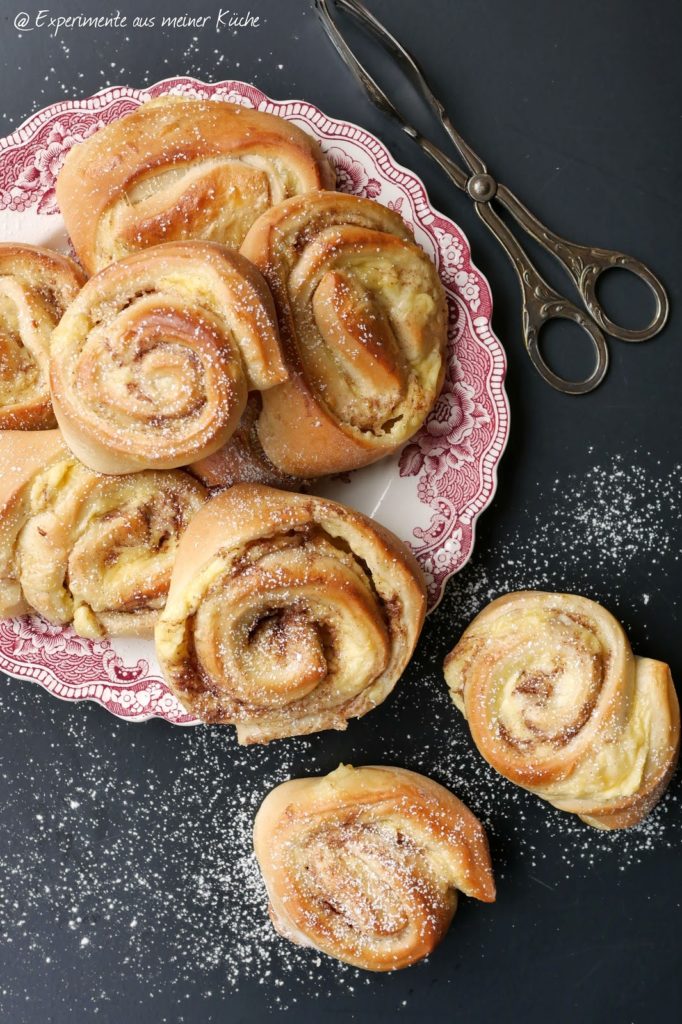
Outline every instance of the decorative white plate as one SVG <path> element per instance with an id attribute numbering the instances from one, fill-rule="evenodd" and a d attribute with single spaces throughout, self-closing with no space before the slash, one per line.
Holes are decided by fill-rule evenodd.
<path id="1" fill-rule="evenodd" d="M 492 299 L 487 279 L 472 263 L 468 240 L 456 224 L 432 209 L 420 178 L 396 163 L 378 139 L 357 125 L 325 116 L 317 107 L 302 101 L 273 101 L 252 85 L 233 81 L 208 84 L 186 77 L 169 79 L 143 90 L 112 86 L 91 98 L 57 103 L 33 115 L 16 132 L 0 141 L 0 240 L 16 240 L 68 250 L 68 239 L 55 200 L 55 180 L 66 153 L 76 143 L 155 96 L 169 92 L 231 101 L 283 116 L 314 135 L 336 167 L 339 189 L 375 200 L 399 212 L 413 230 L 416 239 L 437 264 L 449 297 L 449 367 L 442 393 L 423 430 L 397 456 L 323 485 L 318 490 L 374 516 L 410 544 L 426 574 L 431 609 L 439 602 L 446 580 L 463 566 L 472 553 L 476 518 L 492 499 L 496 484 L 496 468 L 506 442 L 510 417 L 503 384 L 506 366 L 505 354 L 491 327 Z M 91 642 L 35 617 L 0 621 L 0 668 L 12 675 L 38 682 L 54 695 L 67 700 L 93 699 L 119 717 L 141 721 L 157 715 L 175 724 L 194 724 L 196 720 L 184 712 L 161 678 L 151 642 L 123 640 Z"/>

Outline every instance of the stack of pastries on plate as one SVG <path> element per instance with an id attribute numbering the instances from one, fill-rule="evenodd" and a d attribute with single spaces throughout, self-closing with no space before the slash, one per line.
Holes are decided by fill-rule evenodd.
<path id="1" fill-rule="evenodd" d="M 444 375 L 448 308 L 438 273 L 397 214 L 371 201 L 337 193 L 334 171 L 315 139 L 282 118 L 229 103 L 168 95 L 149 101 L 71 150 L 57 179 L 57 197 L 80 265 L 49 251 L 7 245 L 0 291 L 7 351 L 27 368 L 3 377 L 4 426 L 28 430 L 0 435 L 3 610 L 8 614 L 32 609 L 89 637 L 148 632 L 156 624 L 158 654 L 169 683 L 183 704 L 207 721 L 235 723 L 244 743 L 344 726 L 386 698 L 412 655 L 425 615 L 425 591 L 420 569 L 408 549 L 384 528 L 352 510 L 301 492 L 319 477 L 365 466 L 395 451 L 420 428 L 438 396 Z M 35 413 L 17 411 L 28 402 L 29 376 Z M 58 431 L 28 433 L 37 426 Z"/>
<path id="2" fill-rule="evenodd" d="M 236 725 L 239 743 L 257 743 L 345 726 L 386 699 L 412 657 L 424 620 L 427 596 L 420 568 L 406 545 L 369 516 L 313 494 L 316 478 L 364 467 L 396 451 L 420 429 L 437 399 L 445 373 L 447 306 L 437 271 L 397 214 L 375 202 L 337 193 L 333 170 L 316 141 L 284 119 L 225 102 L 161 96 L 99 131 L 71 151 L 58 178 L 57 197 L 80 265 L 50 250 L 6 243 L 0 253 L 0 615 L 34 612 L 90 638 L 154 635 L 159 662 L 169 686 L 185 708 L 205 722 Z M 667 665 L 633 656 L 623 630 L 605 610 L 581 598 L 524 593 L 496 601 L 472 623 L 446 662 L 446 679 L 484 757 L 505 776 L 600 828 L 621 828 L 639 822 L 660 797 L 674 768 L 679 740 L 679 710 Z M 255 850 L 266 882 L 274 925 L 285 936 L 372 971 L 400 968 L 426 956 L 444 936 L 456 908 L 457 891 L 491 902 L 495 891 L 485 831 L 455 796 L 431 780 L 397 767 L 340 768 L 326 778 L 289 781 L 268 795 L 255 821 Z"/>

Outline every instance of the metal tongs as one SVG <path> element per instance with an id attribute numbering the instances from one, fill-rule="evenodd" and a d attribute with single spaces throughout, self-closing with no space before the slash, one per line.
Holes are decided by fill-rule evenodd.
<path id="1" fill-rule="evenodd" d="M 641 262 L 620 252 L 575 244 L 559 236 L 543 225 L 506 186 L 500 184 L 488 173 L 486 165 L 456 131 L 439 99 L 435 96 L 414 59 L 394 37 L 359 0 L 336 0 L 336 6 L 352 15 L 377 38 L 398 61 L 428 101 L 468 169 L 464 170 L 445 153 L 406 121 L 372 76 L 352 52 L 332 18 L 328 0 L 313 0 L 325 30 L 341 57 L 377 107 L 392 117 L 398 124 L 445 172 L 453 183 L 474 201 L 476 212 L 504 248 L 516 269 L 522 293 L 524 338 L 527 351 L 536 369 L 547 383 L 565 394 L 584 394 L 596 388 L 604 378 L 609 363 L 605 333 L 622 341 L 637 342 L 649 339 L 659 332 L 666 322 L 669 311 L 668 297 L 659 279 Z M 649 325 L 640 330 L 630 330 L 611 321 L 596 297 L 596 283 L 601 273 L 610 268 L 622 268 L 636 275 L 651 289 L 655 300 L 655 313 Z M 544 360 L 539 347 L 539 333 L 544 324 L 557 318 L 575 321 L 586 333 L 592 342 L 596 362 L 592 373 L 583 380 L 575 381 L 565 379 L 553 372 Z M 574 284 L 591 316 L 569 299 L 555 291 L 542 277 L 511 230 L 491 205 L 493 201 L 499 202 L 527 234 L 558 260 Z"/>

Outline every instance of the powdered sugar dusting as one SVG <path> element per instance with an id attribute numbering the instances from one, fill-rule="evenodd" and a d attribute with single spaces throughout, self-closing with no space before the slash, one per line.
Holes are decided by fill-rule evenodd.
<path id="1" fill-rule="evenodd" d="M 660 577 L 679 578 L 682 555 L 682 465 L 676 465 L 667 473 L 650 453 L 636 452 L 626 458 L 616 454 L 610 463 L 600 467 L 591 447 L 585 460 L 588 468 L 579 476 L 571 473 L 566 479 L 557 477 L 550 485 L 539 484 L 544 512 L 527 532 L 498 537 L 483 559 L 478 557 L 450 585 L 446 603 L 451 612 L 456 607 L 458 620 L 464 625 L 487 602 L 502 593 L 523 588 L 578 592 L 603 603 L 619 617 L 648 605 Z M 633 577 L 648 581 L 646 591 L 633 592 Z M 598 584 L 592 593 L 585 593 L 585 577 Z M 637 626 L 646 631 L 646 614 L 637 618 Z M 539 502 L 536 498 L 528 515 L 536 516 Z"/>
<path id="2" fill-rule="evenodd" d="M 682 544 L 682 466 L 676 465 L 667 473 L 649 452 L 615 457 L 605 465 L 597 465 L 591 448 L 585 461 L 589 468 L 579 476 L 558 477 L 549 485 L 538 483 L 538 494 L 529 502 L 528 516 L 537 516 L 533 529 L 499 534 L 487 551 L 478 550 L 471 563 L 451 581 L 442 606 L 434 617 L 430 641 L 435 655 L 433 672 L 441 678 L 441 658 L 452 648 L 474 615 L 493 599 L 508 592 L 527 588 L 580 593 L 604 604 L 622 621 L 631 637 L 636 654 L 667 660 L 673 651 L 650 648 L 648 622 L 656 622 L 657 610 L 649 604 L 661 578 L 679 579 Z M 575 817 L 558 811 L 503 779 L 482 760 L 467 734 L 467 726 L 451 705 L 446 691 L 440 688 L 434 697 L 442 720 L 452 711 L 460 721 L 449 724 L 446 744 L 440 731 L 434 743 L 422 746 L 418 762 L 409 766 L 431 772 L 464 799 L 489 827 L 521 851 L 530 871 L 549 861 L 552 876 L 560 863 L 570 872 L 616 857 L 619 871 L 641 861 L 657 846 L 679 847 L 682 835 L 679 823 L 679 783 L 675 780 L 661 803 L 641 825 L 621 832 L 601 832 L 588 827 Z M 664 608 L 670 627 L 674 628 L 676 605 Z M 645 579 L 647 591 L 636 589 L 634 583 Z"/>
<path id="3" fill-rule="evenodd" d="M 118 957 L 92 991 L 81 991 L 83 1012 L 114 997 L 119 976 L 138 981 L 148 999 L 172 989 L 180 1004 L 189 985 L 201 984 L 200 995 L 227 994 L 244 983 L 268 988 L 268 1002 L 281 1006 L 286 983 L 286 1004 L 295 1003 L 311 982 L 324 996 L 322 958 L 279 939 L 268 922 L 266 893 L 251 849 L 254 812 L 268 791 L 293 773 L 292 746 L 281 744 L 270 750 L 242 750 L 225 730 L 203 728 L 174 732 L 176 761 L 170 777 L 133 731 L 117 724 L 115 733 L 128 751 L 145 765 L 138 773 L 117 770 L 97 747 L 97 728 L 91 717 L 71 714 L 48 756 L 29 756 L 23 766 L 3 765 L 2 784 L 8 795 L 4 810 L 14 829 L 4 828 L 0 848 L 0 932 L 2 943 L 37 969 L 60 958 L 63 946 L 74 963 L 114 947 Z M 32 732 L 35 707 L 32 691 L 11 680 L 12 693 L 3 690 L 17 732 Z M 333 981 L 346 987 L 361 983 L 359 973 L 339 964 Z M 151 953 L 154 935 L 167 935 L 168 959 L 161 961 Z M 2 995 L 16 997 L 10 982 L 3 978 Z M 47 804 L 37 795 L 51 787 L 55 798 Z M 34 790 L 35 803 L 24 807 L 22 794 Z M 166 726 L 155 740 L 172 743 Z M 297 759 L 306 753 L 305 741 L 295 745 Z M 44 922 L 39 931 L 28 924 L 38 916 Z M 81 961 L 80 968 L 89 973 L 93 966 Z"/>
<path id="4" fill-rule="evenodd" d="M 643 451 L 544 485 L 528 498 L 535 520 L 533 533 L 498 530 L 492 544 L 479 543 L 474 560 L 451 582 L 442 605 L 427 622 L 419 656 L 388 702 L 342 732 L 239 749 L 231 730 L 217 728 L 173 729 L 158 721 L 139 728 L 109 718 L 96 707 L 63 705 L 25 683 L 9 680 L 0 690 L 7 749 L 26 748 L 22 764 L 1 755 L 4 828 L 0 830 L 0 942 L 38 978 L 59 965 L 64 1005 L 85 1017 L 114 1004 L 123 984 L 153 1010 L 153 999 L 175 1000 L 179 1011 L 167 1020 L 190 1020 L 188 999 L 226 998 L 238 990 L 278 1009 L 337 996 L 347 999 L 378 980 L 276 937 L 267 917 L 265 893 L 252 852 L 251 830 L 257 807 L 270 789 L 288 777 L 327 773 L 339 763 L 392 763 L 423 772 L 452 789 L 479 816 L 488 829 L 499 898 L 521 883 L 555 891 L 562 898 L 595 873 L 615 879 L 681 843 L 679 781 L 643 825 L 619 833 L 600 833 L 506 782 L 488 767 L 472 745 L 465 722 L 451 703 L 441 672 L 442 660 L 472 616 L 495 595 L 524 587 L 573 590 L 602 601 L 626 623 L 637 653 L 664 658 L 670 653 L 653 646 L 648 629 L 664 618 L 673 630 L 677 606 L 656 609 L 658 580 L 678 576 L 682 534 L 682 487 L 679 466 L 668 473 Z M 464 963 L 483 954 L 471 945 L 472 928 L 494 929 L 504 909 L 463 900 L 468 906 L 456 916 L 443 953 Z M 14 1005 L 24 996 L 3 976 L 0 994 Z M 426 976 L 418 966 L 408 972 L 417 993 Z"/>

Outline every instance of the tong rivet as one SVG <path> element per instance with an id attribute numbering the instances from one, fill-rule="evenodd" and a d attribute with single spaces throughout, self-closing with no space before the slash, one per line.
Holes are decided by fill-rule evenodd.
<path id="1" fill-rule="evenodd" d="M 467 183 L 467 191 L 471 198 L 478 202 L 488 202 L 495 196 L 497 189 L 497 183 L 491 175 L 484 173 L 471 176 Z"/>

